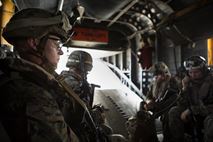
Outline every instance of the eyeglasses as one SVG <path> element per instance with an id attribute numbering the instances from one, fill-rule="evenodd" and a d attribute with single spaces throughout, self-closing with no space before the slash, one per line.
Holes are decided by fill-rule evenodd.
<path id="1" fill-rule="evenodd" d="M 58 51 L 60 51 L 63 46 L 63 42 L 58 38 L 54 37 L 48 37 L 48 39 L 50 39 L 54 41 L 53 43 L 55 44 Z"/>

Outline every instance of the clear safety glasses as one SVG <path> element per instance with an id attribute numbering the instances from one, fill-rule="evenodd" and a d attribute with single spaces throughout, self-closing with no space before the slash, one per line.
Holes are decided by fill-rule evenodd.
<path id="1" fill-rule="evenodd" d="M 63 43 L 59 38 L 55 37 L 48 37 L 48 39 L 55 41 L 53 42 L 56 46 L 57 50 L 60 51 L 63 46 Z"/>

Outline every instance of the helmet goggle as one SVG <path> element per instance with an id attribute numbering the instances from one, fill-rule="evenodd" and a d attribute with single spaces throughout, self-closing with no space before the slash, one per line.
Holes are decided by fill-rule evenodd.
<path id="1" fill-rule="evenodd" d="M 185 61 L 184 64 L 184 68 L 185 66 L 186 70 L 196 69 L 200 69 L 200 68 L 204 67 L 204 63 L 202 63 L 199 61 L 194 61 L 188 60 L 190 61 Z"/>

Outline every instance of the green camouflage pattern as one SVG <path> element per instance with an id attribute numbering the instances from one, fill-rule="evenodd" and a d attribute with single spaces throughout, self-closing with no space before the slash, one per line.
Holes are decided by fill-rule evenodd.
<path id="1" fill-rule="evenodd" d="M 88 83 L 87 80 L 86 80 L 81 76 L 72 70 L 70 71 L 62 71 L 61 76 L 60 74 L 60 78 L 63 78 L 64 80 L 68 85 L 69 89 L 73 90 L 82 100 L 86 103 L 87 107 L 91 108 L 92 106 L 93 90 L 91 86 L 92 85 Z"/>
<path id="2" fill-rule="evenodd" d="M 84 79 L 73 71 L 62 71 L 61 73 L 61 77 L 63 77 L 66 82 L 69 86 L 69 88 L 73 90 L 76 94 L 80 94 L 81 93 L 81 89 L 80 86 L 83 80 Z"/>
<path id="3" fill-rule="evenodd" d="M 1 94 L 0 105 L 1 121 L 11 140 L 12 141 L 16 141 L 47 142 L 63 142 L 78 141 L 78 139 L 72 131 L 65 121 L 63 112 L 66 104 L 72 105 L 70 100 L 64 100 L 67 99 L 66 95 L 62 92 L 58 94 L 56 90 L 61 90 L 61 89 L 54 77 L 38 66 L 34 64 L 24 60 L 18 59 L 5 59 L 0 61 L 0 70 L 2 74 L 0 76 L 0 84 Z M 64 104 L 61 103 L 68 102 Z"/>

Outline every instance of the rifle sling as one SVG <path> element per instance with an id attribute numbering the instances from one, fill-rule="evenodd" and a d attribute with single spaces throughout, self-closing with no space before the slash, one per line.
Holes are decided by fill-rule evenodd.
<path id="1" fill-rule="evenodd" d="M 61 79 L 58 79 L 58 81 L 66 91 L 67 93 L 68 91 L 68 94 L 72 97 L 86 110 L 87 110 L 87 108 L 85 104 L 84 103 L 76 93 L 71 89 L 70 89 L 68 85 L 63 78 L 59 78 Z"/>

